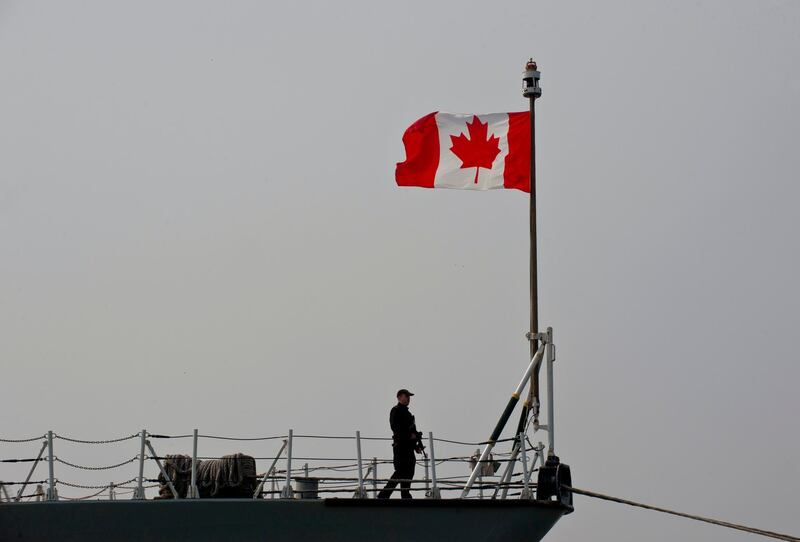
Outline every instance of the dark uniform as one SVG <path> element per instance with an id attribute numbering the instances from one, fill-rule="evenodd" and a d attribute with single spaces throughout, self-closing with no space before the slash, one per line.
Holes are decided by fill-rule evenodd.
<path id="1" fill-rule="evenodd" d="M 410 500 L 412 496 L 409 490 L 414 473 L 416 464 L 415 450 L 422 451 L 421 435 L 417 430 L 414 417 L 406 405 L 398 404 L 391 409 L 389 420 L 393 435 L 393 463 L 395 471 L 383 490 L 379 493 L 378 498 L 389 498 L 392 492 L 399 482 L 401 489 L 401 497 Z"/>

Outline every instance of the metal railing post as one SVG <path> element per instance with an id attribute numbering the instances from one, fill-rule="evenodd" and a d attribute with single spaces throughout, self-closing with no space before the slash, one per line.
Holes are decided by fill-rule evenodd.
<path id="1" fill-rule="evenodd" d="M 139 469 L 137 481 L 137 486 L 134 492 L 133 497 L 134 500 L 144 500 L 145 496 L 143 484 L 144 472 L 145 451 L 147 431 L 142 428 L 140 435 L 140 451 L 138 459 L 139 459 Z"/>
<path id="2" fill-rule="evenodd" d="M 441 498 L 440 489 L 439 491 L 436 473 L 436 465 L 434 445 L 433 435 L 431 431 L 428 435 L 430 455 L 431 478 L 432 484 L 430 494 L 430 498 L 435 499 Z"/>
<path id="3" fill-rule="evenodd" d="M 354 496 L 356 498 L 366 498 L 367 494 L 364 487 L 364 481 L 363 472 L 362 457 L 361 442 L 360 431 L 356 431 L 356 443 L 357 459 L 358 481 L 358 488 Z"/>
<path id="4" fill-rule="evenodd" d="M 547 353 L 547 375 L 548 397 L 548 433 L 549 439 L 548 456 L 555 455 L 554 416 L 554 394 L 553 367 L 555 359 L 555 346 L 553 343 L 553 332 L 552 327 L 547 327 L 547 343 L 546 347 Z"/>
<path id="5" fill-rule="evenodd" d="M 429 459 L 427 454 L 423 449 L 424 480 L 425 478 L 425 496 L 430 498 L 430 489 L 429 466 Z"/>
<path id="6" fill-rule="evenodd" d="M 114 501 L 112 500 L 116 500 L 115 488 L 115 484 L 113 482 L 109 484 L 109 500 Z"/>
<path id="7" fill-rule="evenodd" d="M 529 484 L 529 474 L 527 456 L 527 446 L 524 433 L 520 433 L 519 438 L 521 445 L 521 450 L 523 469 L 523 489 L 520 496 L 520 499 L 531 499 L 532 497 Z"/>
<path id="8" fill-rule="evenodd" d="M 377 498 L 378 490 L 378 478 L 377 471 L 378 465 L 377 458 L 373 456 L 372 463 L 372 480 L 373 494 L 373 498 Z"/>
<path id="9" fill-rule="evenodd" d="M 46 500 L 51 501 L 58 501 L 57 491 L 55 486 L 54 467 L 53 433 L 52 431 L 48 431 L 47 434 L 48 460 L 48 486 L 46 494 Z"/>
<path id="10" fill-rule="evenodd" d="M 289 499 L 293 498 L 293 490 L 291 484 L 291 465 L 292 459 L 293 437 L 293 431 L 291 428 L 288 433 L 287 456 L 286 479 L 284 488 L 281 490 L 281 498 Z"/>
<path id="11" fill-rule="evenodd" d="M 197 462 L 198 433 L 198 429 L 193 429 L 193 447 L 191 467 L 191 481 L 187 493 L 187 498 L 194 499 L 199 498 L 199 492 L 196 484 Z"/>

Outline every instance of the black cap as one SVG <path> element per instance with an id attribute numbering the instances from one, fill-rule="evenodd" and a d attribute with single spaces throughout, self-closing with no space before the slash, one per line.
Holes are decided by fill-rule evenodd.
<path id="1" fill-rule="evenodd" d="M 410 397 L 411 396 L 415 395 L 415 394 L 404 388 L 399 390 L 398 389 L 396 396 L 399 397 L 402 395 L 406 395 Z"/>

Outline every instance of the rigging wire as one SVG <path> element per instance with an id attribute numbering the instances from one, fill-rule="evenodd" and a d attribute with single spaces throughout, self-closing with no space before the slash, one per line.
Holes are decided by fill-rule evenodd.
<path id="1" fill-rule="evenodd" d="M 655 511 L 720 526 L 776 539 L 792 542 L 800 542 L 800 538 L 794 536 L 723 521 L 692 514 L 685 513 L 667 509 L 599 493 L 567 486 L 561 486 L 565 489 L 573 493 L 585 496 Z"/>

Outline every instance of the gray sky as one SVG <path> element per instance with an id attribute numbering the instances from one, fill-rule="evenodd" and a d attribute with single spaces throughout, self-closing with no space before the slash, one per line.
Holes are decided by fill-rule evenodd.
<path id="1" fill-rule="evenodd" d="M 554 327 L 557 345 L 557 453 L 572 466 L 576 486 L 798 535 L 800 369 L 794 344 L 800 306 L 798 242 L 800 86 L 800 6 L 795 2 L 406 2 L 402 3 L 88 2 L 0 2 L 0 361 L 3 386 L 0 436 L 31 436 L 49 429 L 84 438 L 114 437 L 144 428 L 156 433 L 279 434 L 286 431 L 383 435 L 394 392 L 401 385 L 417 392 L 412 408 L 422 428 L 453 439 L 481 440 L 488 434 L 527 362 L 527 200 L 523 193 L 398 189 L 393 182 L 394 163 L 403 159 L 402 132 L 428 111 L 485 112 L 525 110 L 520 73 L 530 54 L 540 62 L 544 95 L 538 105 L 541 322 Z M 577 512 L 559 523 L 548 540 L 753 540 L 751 536 L 577 497 Z M 62 458 L 105 465 L 135 455 L 135 443 L 107 449 L 61 447 Z M 0 447 L 2 457 L 36 453 L 35 445 Z M 2 466 L 0 480 L 20 476 L 21 468 Z M 60 466 L 64 480 L 92 480 Z M 238 448 L 266 456 L 268 448 Z"/>

